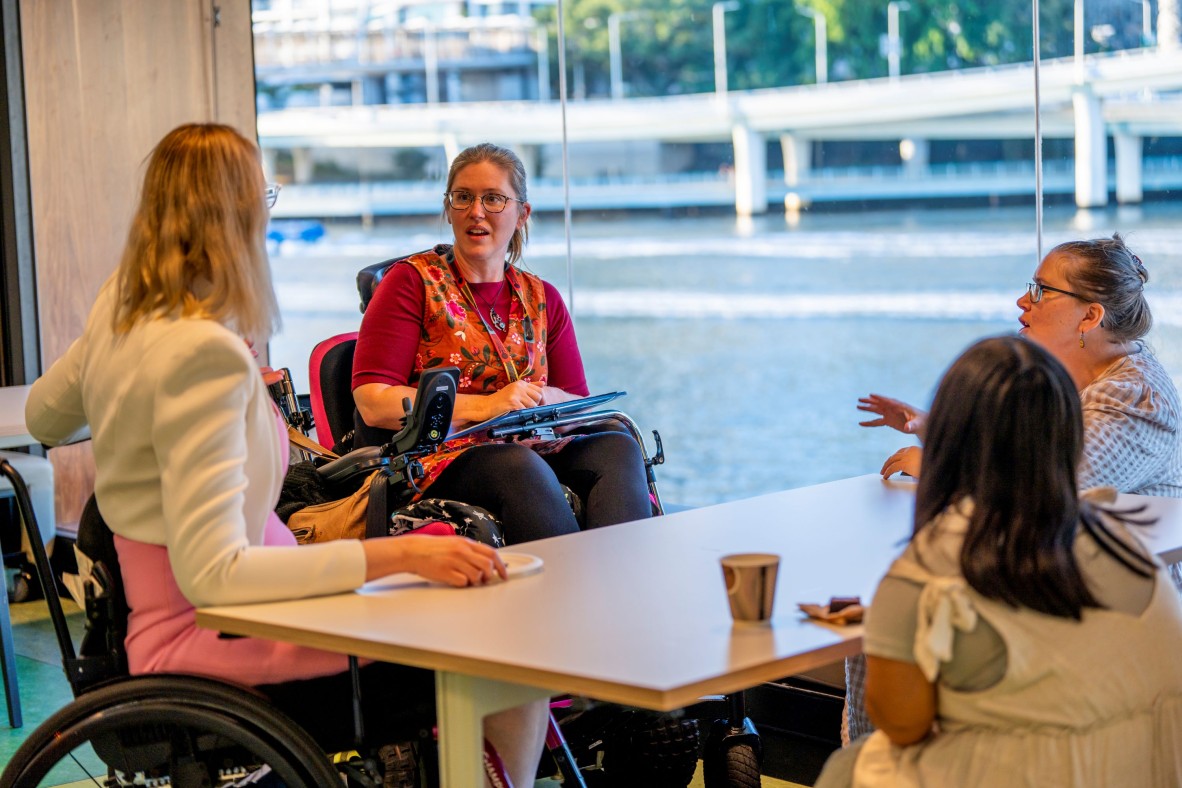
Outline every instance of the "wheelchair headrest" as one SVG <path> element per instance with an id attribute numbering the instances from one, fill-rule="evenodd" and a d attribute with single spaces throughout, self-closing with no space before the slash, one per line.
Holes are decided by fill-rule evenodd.
<path id="1" fill-rule="evenodd" d="M 450 246 L 441 244 L 434 247 L 411 254 L 393 258 L 367 266 L 359 271 L 357 278 L 357 286 L 360 299 L 360 312 L 365 312 L 385 274 L 397 263 L 410 257 L 432 251 L 442 254 L 439 248 L 450 249 Z"/>
<path id="2" fill-rule="evenodd" d="M 357 336 L 357 331 L 334 336 L 319 343 L 314 349 L 309 361 L 310 403 L 312 408 L 313 422 L 317 425 L 318 437 L 323 445 L 333 448 L 353 428 L 355 404 L 352 393 L 352 368 Z"/>

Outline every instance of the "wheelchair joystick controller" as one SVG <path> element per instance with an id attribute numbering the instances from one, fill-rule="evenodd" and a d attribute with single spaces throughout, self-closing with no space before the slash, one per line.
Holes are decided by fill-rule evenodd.
<path id="1" fill-rule="evenodd" d="M 321 466 L 316 471 L 330 484 L 345 484 L 363 474 L 367 475 L 378 468 L 384 468 L 391 478 L 407 482 L 412 491 L 418 491 L 415 482 L 424 475 L 417 458 L 433 451 L 447 439 L 456 396 L 459 371 L 456 367 L 447 367 L 424 372 L 418 384 L 417 405 L 413 408 L 404 400 L 406 416 L 403 428 L 381 447 L 363 447 L 352 451 L 338 459 Z"/>
<path id="2" fill-rule="evenodd" d="M 446 439 L 454 407 L 459 371 L 455 366 L 425 371 L 418 384 L 417 404 L 412 408 L 407 398 L 403 402 L 407 414 L 405 426 L 383 448 L 382 454 L 389 456 L 408 454 L 422 454 L 433 450 Z"/>

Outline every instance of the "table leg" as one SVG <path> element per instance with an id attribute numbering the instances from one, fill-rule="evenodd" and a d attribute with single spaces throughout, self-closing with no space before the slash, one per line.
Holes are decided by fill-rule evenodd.
<path id="1" fill-rule="evenodd" d="M 482 720 L 487 715 L 550 697 L 555 693 L 549 690 L 461 674 L 438 671 L 436 675 L 436 686 L 441 780 L 442 788 L 467 788 L 484 785 Z"/>

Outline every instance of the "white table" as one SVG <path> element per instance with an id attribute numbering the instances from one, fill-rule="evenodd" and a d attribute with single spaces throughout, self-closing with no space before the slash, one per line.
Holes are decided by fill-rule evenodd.
<path id="1" fill-rule="evenodd" d="M 884 481 L 870 475 L 532 543 L 522 549 L 545 559 L 544 572 L 490 587 L 457 589 L 426 585 L 413 576 L 397 575 L 368 585 L 362 592 L 300 601 L 203 609 L 197 612 L 197 624 L 229 633 L 258 636 L 359 656 L 436 670 L 443 785 L 480 785 L 481 719 L 490 713 L 555 694 L 572 693 L 661 711 L 688 706 L 704 694 L 727 693 L 823 665 L 860 651 L 861 627 L 836 628 L 809 622 L 796 609 L 796 602 L 826 602 L 830 596 L 860 595 L 866 601 L 911 529 L 914 483 Z M 778 552 L 782 557 L 774 619 L 770 627 L 732 627 L 717 559 L 726 552 Z M 1147 502 L 1164 520 L 1150 533 L 1155 547 L 1171 558 L 1182 555 L 1182 501 L 1126 497 Z"/>
<path id="2" fill-rule="evenodd" d="M 0 449 L 29 445 L 38 443 L 34 437 L 28 433 L 24 418 L 25 406 L 28 396 L 30 386 L 26 385 L 0 387 Z"/>

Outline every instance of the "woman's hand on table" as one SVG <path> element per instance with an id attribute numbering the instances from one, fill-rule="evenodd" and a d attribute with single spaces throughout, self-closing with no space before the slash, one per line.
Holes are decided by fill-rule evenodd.
<path id="1" fill-rule="evenodd" d="M 496 550 L 489 546 L 461 536 L 410 535 L 363 540 L 367 560 L 366 579 L 370 580 L 403 571 L 415 573 L 429 580 L 459 587 L 484 584 L 499 579 L 507 578 L 507 570 Z"/>
<path id="2" fill-rule="evenodd" d="M 879 418 L 861 422 L 859 426 L 868 427 L 888 426 L 906 434 L 916 434 L 922 438 L 926 425 L 927 413 L 902 401 L 874 394 L 859 399 L 858 410 L 878 414 Z"/>
<path id="3" fill-rule="evenodd" d="M 915 478 L 919 478 L 922 462 L 922 448 L 917 446 L 909 446 L 898 450 L 887 459 L 881 470 L 882 477 L 886 479 L 896 473 L 901 473 Z"/>

